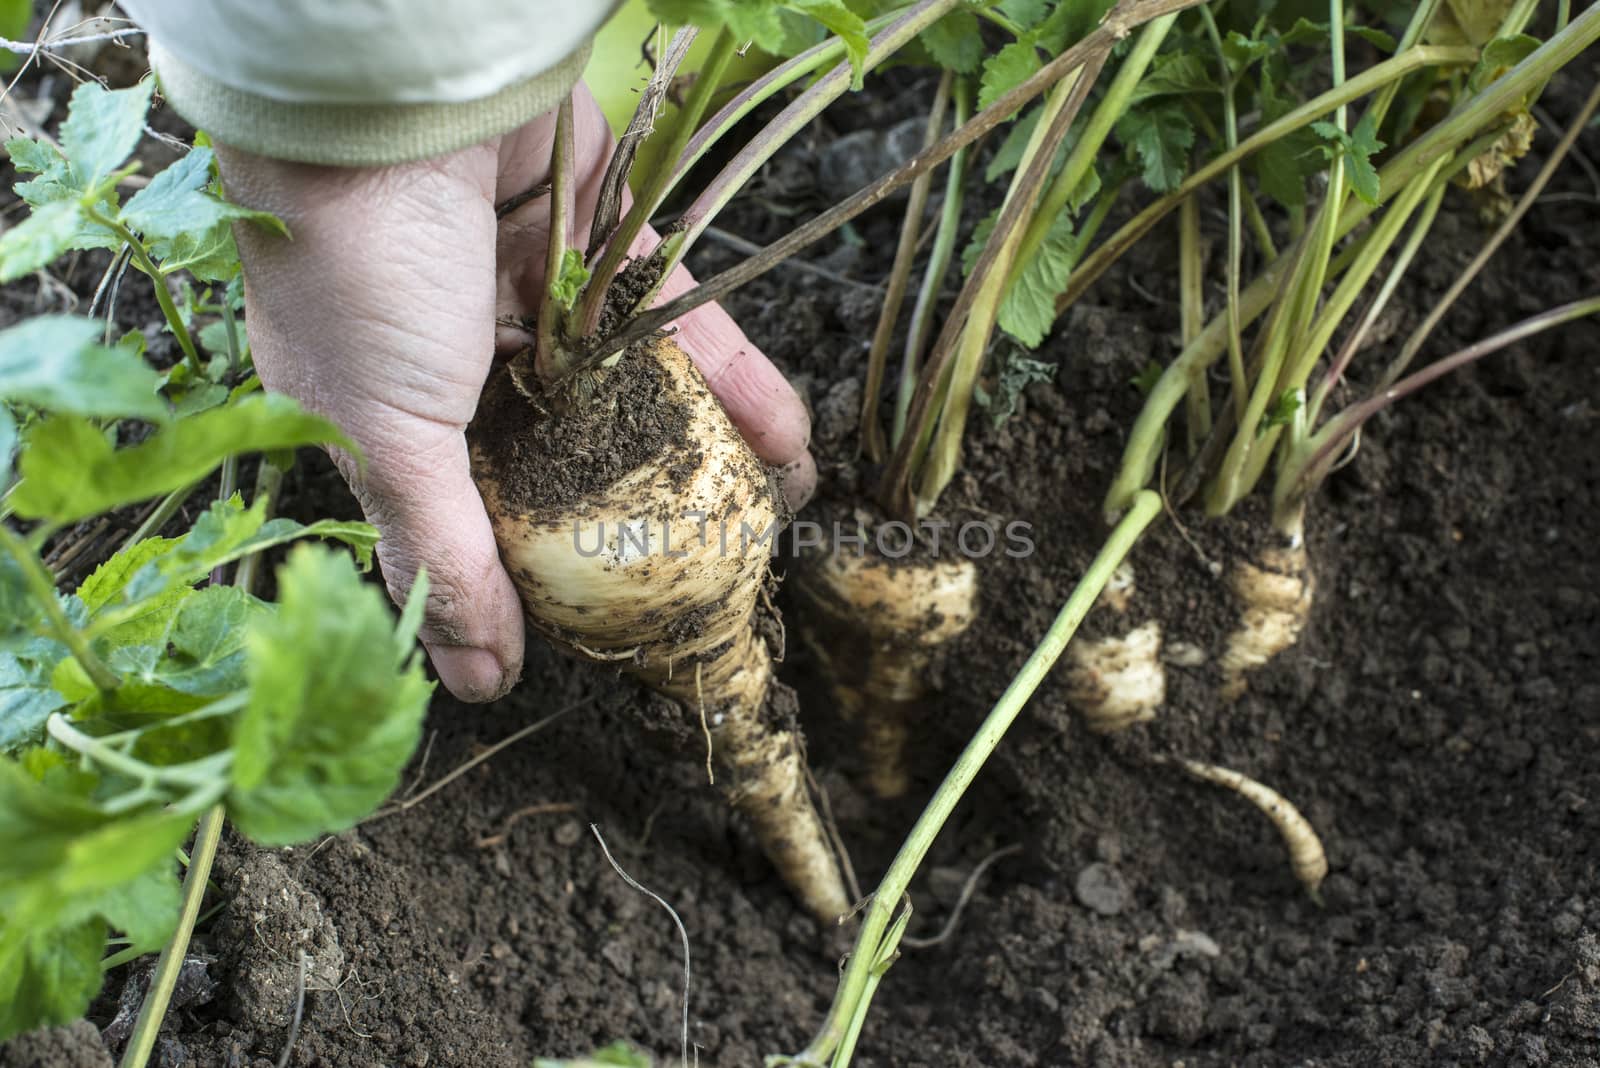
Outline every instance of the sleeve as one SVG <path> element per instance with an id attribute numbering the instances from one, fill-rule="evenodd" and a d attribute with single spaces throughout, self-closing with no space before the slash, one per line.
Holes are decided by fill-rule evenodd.
<path id="1" fill-rule="evenodd" d="M 278 0 L 123 0 L 122 6 L 149 33 L 151 61 L 165 98 L 184 119 L 225 143 L 263 155 L 302 162 L 357 166 L 384 165 L 448 153 L 514 128 L 555 106 L 581 76 L 592 37 L 614 8 L 612 0 Z"/>

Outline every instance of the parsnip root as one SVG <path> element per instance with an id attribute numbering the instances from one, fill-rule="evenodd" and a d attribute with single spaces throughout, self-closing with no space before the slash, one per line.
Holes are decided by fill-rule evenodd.
<path id="1" fill-rule="evenodd" d="M 746 818 L 767 855 L 804 906 L 826 923 L 850 909 L 835 857 L 805 787 L 802 751 L 792 725 L 776 720 L 766 700 L 773 675 L 770 652 L 753 627 L 757 601 L 767 574 L 777 513 L 765 472 L 681 348 L 669 340 L 658 340 L 647 353 L 628 353 L 627 359 L 653 358 L 661 365 L 663 388 L 657 404 L 681 406 L 688 425 L 660 454 L 600 491 L 561 508 L 519 508 L 507 490 L 509 472 L 495 470 L 497 450 L 474 441 L 474 471 L 508 571 L 520 592 L 530 626 L 572 656 L 620 667 L 685 706 L 698 734 L 702 706 L 710 729 L 719 787 Z M 528 419 L 548 418 L 529 405 Z"/>
<path id="2" fill-rule="evenodd" d="M 1227 788 L 1243 796 L 1263 812 L 1278 831 L 1289 851 L 1293 873 L 1313 900 L 1320 904 L 1320 887 L 1329 870 L 1325 850 L 1315 830 L 1295 806 L 1275 790 L 1236 771 L 1200 762 L 1179 758 L 1176 762 L 1196 778 Z"/>
<path id="3" fill-rule="evenodd" d="M 1067 698 L 1084 717 L 1089 728 L 1099 733 L 1111 733 L 1154 718 L 1166 695 L 1166 673 L 1161 659 L 1162 629 L 1158 622 L 1150 621 L 1124 635 L 1093 640 L 1076 640 L 1068 647 Z"/>
<path id="4" fill-rule="evenodd" d="M 803 560 L 791 584 L 805 608 L 800 632 L 821 663 L 843 720 L 858 726 L 869 786 L 879 798 L 901 797 L 910 785 L 905 749 L 927 687 L 927 675 L 937 650 L 969 628 L 977 611 L 977 569 L 970 559 L 891 561 L 866 553 L 852 553 L 836 549 L 814 553 Z"/>
<path id="5" fill-rule="evenodd" d="M 1222 696 L 1231 701 L 1241 697 L 1248 685 L 1246 676 L 1295 643 L 1309 620 L 1315 584 L 1303 538 L 1297 536 L 1287 545 L 1268 548 L 1257 561 L 1236 563 L 1231 576 L 1231 588 L 1243 607 L 1240 625 L 1229 635 L 1220 663 L 1223 673 Z"/>

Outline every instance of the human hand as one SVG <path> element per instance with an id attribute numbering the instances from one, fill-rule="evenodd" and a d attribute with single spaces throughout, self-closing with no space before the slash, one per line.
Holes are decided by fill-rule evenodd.
<path id="1" fill-rule="evenodd" d="M 219 163 L 231 199 L 282 217 L 293 240 L 241 225 L 237 235 L 245 268 L 251 350 L 262 382 L 334 420 L 362 450 L 363 464 L 336 450 L 334 458 L 368 518 L 382 533 L 378 554 L 391 596 L 403 598 L 420 566 L 428 572 L 429 592 L 421 637 L 442 683 L 460 699 L 479 702 L 503 696 L 521 675 L 524 639 L 521 602 L 500 561 L 488 518 L 470 473 L 465 435 L 496 351 L 513 351 L 529 341 L 524 332 L 495 323 L 529 316 L 539 303 L 548 233 L 548 197 L 536 198 L 497 220 L 496 205 L 547 181 L 553 117 L 545 116 L 512 133 L 444 157 L 384 168 L 341 168 L 276 161 L 218 144 Z M 808 452 L 809 417 L 794 390 L 720 307 L 708 304 L 678 321 L 678 338 L 759 457 L 785 468 L 791 504 L 809 497 L 817 474 Z M 600 109 L 581 86 L 575 94 L 577 234 L 585 241 L 613 140 Z M 663 300 L 690 289 L 691 277 L 680 269 L 664 287 Z M 645 234 L 634 252 L 653 246 L 654 234 Z"/>

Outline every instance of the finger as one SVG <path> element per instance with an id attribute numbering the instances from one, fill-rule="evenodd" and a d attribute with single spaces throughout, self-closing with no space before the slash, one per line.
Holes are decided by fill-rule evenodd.
<path id="1" fill-rule="evenodd" d="M 341 457 L 341 465 L 367 517 L 383 534 L 377 550 L 386 584 L 398 604 L 403 602 L 419 569 L 426 570 L 428 588 L 421 637 L 442 684 L 461 701 L 482 702 L 502 697 L 519 680 L 523 658 L 523 624 L 519 597 L 499 558 L 495 538 L 479 492 L 472 481 L 464 435 L 447 427 L 425 424 L 395 427 L 407 437 L 407 448 L 378 448 L 364 469 Z"/>
<path id="2" fill-rule="evenodd" d="M 749 444 L 763 460 L 782 466 L 799 460 L 806 452 L 810 435 L 810 417 L 802 401 L 782 373 L 760 351 L 719 304 L 707 304 L 676 320 L 676 341 L 692 359 Z M 696 284 L 686 268 L 677 269 L 663 287 L 660 304 L 686 292 Z"/>
<path id="3" fill-rule="evenodd" d="M 818 474 L 815 462 L 808 450 L 802 453 L 798 459 L 780 469 L 780 482 L 785 500 L 792 512 L 798 512 L 809 502 L 816 489 Z"/>

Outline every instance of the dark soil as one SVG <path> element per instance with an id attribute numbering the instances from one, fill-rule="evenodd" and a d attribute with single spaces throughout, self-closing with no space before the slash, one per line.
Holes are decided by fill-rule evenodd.
<path id="1" fill-rule="evenodd" d="M 1584 321 L 1515 348 L 1443 382 L 1377 420 L 1309 516 L 1319 602 L 1301 645 L 1259 674 L 1236 705 L 1217 700 L 1213 668 L 1172 668 L 1169 704 L 1155 721 L 1110 738 L 1089 734 L 1067 708 L 1060 679 L 1048 679 L 950 822 L 913 889 L 915 935 L 940 929 L 974 866 L 1002 846 L 1023 847 L 988 870 L 950 939 L 902 957 L 879 990 L 856 1060 L 861 1066 L 1595 1065 L 1600 1048 L 1600 562 L 1590 545 L 1600 502 L 1599 324 Z M 522 688 L 488 709 L 438 699 L 408 795 L 534 719 L 565 707 L 566 716 L 411 807 L 328 841 L 267 856 L 231 841 L 218 877 L 225 909 L 198 938 L 216 991 L 179 1011 L 163 1065 L 274 1065 L 304 976 L 304 1022 L 288 1063 L 305 1066 L 440 1065 L 524 1068 L 535 1055 L 574 1055 L 622 1037 L 675 1056 L 683 972 L 673 921 L 611 870 L 588 823 L 632 876 L 673 904 L 694 953 L 690 1035 L 705 1063 L 743 1066 L 801 1047 L 826 1008 L 838 973 L 825 934 L 797 909 L 704 778 L 694 745 L 678 760 L 642 743 L 634 709 L 647 698 L 615 673 L 564 661 L 534 642 Z M 1037 553 L 984 563 L 984 613 L 941 670 L 913 761 L 921 779 L 904 802 L 874 802 L 859 788 L 802 652 L 793 649 L 782 675 L 801 689 L 815 768 L 864 883 L 874 882 L 938 778 L 1058 609 L 1104 536 L 1099 504 L 1141 399 L 1128 379 L 1178 350 L 1172 232 L 1159 231 L 1091 292 L 1039 355 L 1062 365 L 1056 382 L 1029 387 L 1018 415 L 998 428 L 975 426 L 949 509 L 1032 523 Z M 871 291 L 783 269 L 728 302 L 748 332 L 804 385 L 814 407 L 825 493 L 854 492 L 846 432 L 877 301 Z M 1434 356 L 1600 285 L 1595 190 L 1570 166 L 1431 344 Z M 1250 517 L 1210 524 L 1186 513 L 1137 549 L 1141 615 L 1162 618 L 1170 636 L 1214 653 L 1233 616 L 1215 569 L 1256 536 Z M 1332 866 L 1320 909 L 1296 885 L 1273 829 L 1244 801 L 1152 762 L 1165 753 L 1213 761 L 1262 779 L 1295 801 L 1323 835 Z M 1464 197 L 1431 240 L 1388 335 L 1401 338 L 1483 240 Z M 792 204 L 833 134 L 889 126 L 916 113 L 926 94 L 910 82 L 847 111 L 838 128 L 778 159 L 762 179 Z M 881 279 L 899 222 L 890 208 L 812 256 L 860 282 Z M 0 1065 L 89 1066 L 94 1037 L 81 1028 L 12 1044 Z M 295 477 L 293 507 L 323 513 L 353 509 L 328 465 L 309 463 Z M 724 225 L 758 242 L 788 227 L 757 190 Z M 1554 84 L 1547 106 L 1560 122 L 1593 79 L 1594 62 Z M 115 976 L 94 1022 L 113 1018 L 122 976 Z M 1579 143 L 1600 159 L 1600 128 Z M 710 247 L 702 272 L 729 261 Z"/>
<path id="2" fill-rule="evenodd" d="M 660 402 L 666 386 L 661 367 L 641 345 L 613 368 L 599 373 L 581 372 L 582 402 L 574 397 L 575 382 L 569 380 L 547 387 L 529 374 L 522 381 L 529 394 L 522 393 L 507 370 L 496 371 L 487 387 L 469 435 L 475 449 L 486 456 L 508 504 L 518 509 L 546 511 L 564 508 L 607 488 L 676 445 L 682 447 L 689 414 L 680 405 Z"/>

